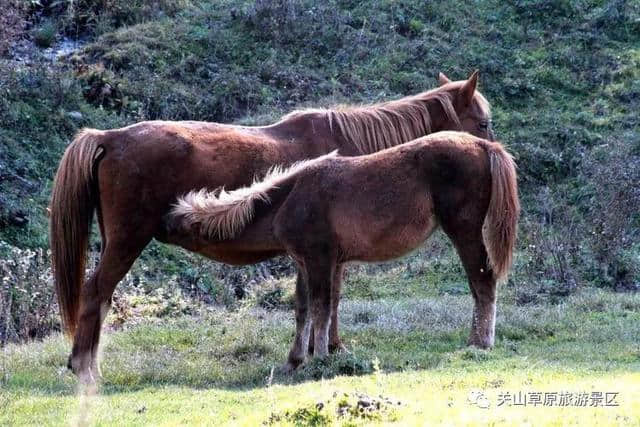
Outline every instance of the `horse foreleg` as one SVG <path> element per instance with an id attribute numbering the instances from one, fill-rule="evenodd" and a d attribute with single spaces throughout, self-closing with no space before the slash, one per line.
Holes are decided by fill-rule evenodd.
<path id="1" fill-rule="evenodd" d="M 305 272 L 302 268 L 299 268 L 296 283 L 296 306 L 295 310 L 296 316 L 296 334 L 293 345 L 289 353 L 288 359 L 283 369 L 286 373 L 295 370 L 301 364 L 305 362 L 306 350 L 309 345 L 309 338 L 311 334 L 311 320 L 309 316 L 309 295 Z"/>
<path id="2" fill-rule="evenodd" d="M 331 320 L 332 303 L 331 299 L 332 287 L 332 283 L 336 267 L 334 262 L 328 261 L 316 261 L 305 263 L 307 274 L 307 282 L 310 296 L 311 312 L 313 321 L 314 357 L 323 357 L 327 355 L 329 351 L 328 347 L 329 343 L 329 328 Z"/>

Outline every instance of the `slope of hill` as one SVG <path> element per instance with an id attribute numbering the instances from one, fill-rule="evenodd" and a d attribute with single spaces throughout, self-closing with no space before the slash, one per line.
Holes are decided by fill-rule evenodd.
<path id="1" fill-rule="evenodd" d="M 17 248 L 47 248 L 46 207 L 57 162 L 74 132 L 81 127 L 111 128 L 146 119 L 189 119 L 254 124 L 270 122 L 296 107 L 369 102 L 391 99 L 434 87 L 439 70 L 458 80 L 479 68 L 482 90 L 492 104 L 497 137 L 508 145 L 517 158 L 524 211 L 520 229 L 519 253 L 512 282 L 533 287 L 533 293 L 562 296 L 585 284 L 633 290 L 640 288 L 640 188 L 640 146 L 640 7 L 636 2 L 591 0 L 543 0 L 410 2 L 333 0 L 325 3 L 306 0 L 205 1 L 155 2 L 85 2 L 32 2 L 30 9 L 17 9 L 0 47 L 9 46 L 0 64 L 0 239 Z M 185 290 L 209 285 L 195 278 L 191 258 L 175 250 L 155 245 L 145 253 L 146 270 L 158 271 L 164 281 L 174 275 Z M 48 60 L 40 46 L 55 45 L 62 36 L 80 38 L 82 46 L 60 61 Z M 25 4 L 14 0 L 2 0 L 8 5 Z M 456 262 L 452 250 L 444 254 Z M 11 251 L 0 248 L 7 258 Z"/>

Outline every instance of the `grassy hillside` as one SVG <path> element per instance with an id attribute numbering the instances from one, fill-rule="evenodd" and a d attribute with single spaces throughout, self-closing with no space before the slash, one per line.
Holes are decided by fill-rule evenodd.
<path id="1" fill-rule="evenodd" d="M 520 304 L 555 304 L 586 286 L 631 291 L 640 289 L 640 186 L 640 95 L 640 4 L 621 0 L 527 0 L 463 2 L 262 0 L 250 1 L 47 1 L 0 0 L 1 9 L 13 11 L 0 18 L 5 30 L 0 39 L 0 264 L 5 278 L 0 293 L 0 343 L 42 336 L 59 327 L 52 295 L 48 255 L 46 208 L 57 163 L 72 135 L 81 127 L 112 128 L 147 119 L 189 119 L 251 124 L 267 124 L 298 107 L 373 102 L 400 97 L 434 87 L 439 70 L 458 80 L 475 70 L 480 69 L 482 91 L 492 104 L 496 134 L 517 157 L 523 210 L 516 262 L 508 286 Z M 265 307 L 287 305 L 286 293 L 279 279 L 293 272 L 286 259 L 241 269 L 217 265 L 170 247 L 152 243 L 118 289 L 119 313 L 136 312 L 141 305 L 157 314 L 192 314 L 192 306 L 215 303 L 236 308 L 242 295 Z M 390 265 L 354 268 L 346 287 L 352 299 L 391 299 L 395 288 L 408 297 L 426 286 L 445 296 L 469 293 L 461 269 L 449 243 L 441 235 L 419 253 Z M 66 45 L 76 46 L 72 52 L 55 59 Z"/>
<path id="2" fill-rule="evenodd" d="M 176 425 L 180 424 L 283 425 L 453 424 L 585 424 L 630 425 L 639 424 L 640 218 L 640 63 L 640 3 L 622 0 L 397 1 L 223 0 L 136 1 L 115 0 L 0 0 L 0 44 L 0 402 L 0 424 Z M 439 70 L 456 80 L 480 70 L 481 89 L 493 106 L 495 132 L 517 159 L 523 209 L 516 260 L 509 282 L 500 289 L 495 349 L 487 352 L 466 348 L 472 298 L 455 252 L 442 232 L 416 253 L 389 264 L 351 266 L 344 286 L 341 319 L 345 342 L 352 352 L 309 363 L 291 377 L 278 373 L 292 338 L 293 269 L 285 258 L 244 268 L 225 267 L 175 248 L 152 243 L 117 289 L 103 342 L 104 380 L 98 390 L 82 390 L 65 367 L 71 344 L 61 336 L 49 268 L 46 208 L 57 163 L 74 133 L 82 127 L 113 128 L 148 119 L 187 119 L 266 125 L 295 108 L 390 100 L 434 87 Z M 616 393 L 618 406 L 497 405 L 502 395 L 522 393 Z M 94 235 L 93 262 L 99 245 Z"/>
<path id="3" fill-rule="evenodd" d="M 456 79 L 466 77 L 472 69 L 480 69 L 481 89 L 493 105 L 495 133 L 517 157 L 523 209 L 517 260 L 509 285 L 530 288 L 531 298 L 568 295 L 584 285 L 636 291 L 640 285 L 640 187 L 632 184 L 640 180 L 640 6 L 637 2 L 589 0 L 446 1 L 442 2 L 261 0 L 244 2 L 191 0 L 172 2 L 79 1 L 71 2 L 1 0 L 14 8 L 0 47 L 8 47 L 0 61 L 0 234 L 3 268 L 11 273 L 14 288 L 37 289 L 37 306 L 50 306 L 50 289 L 40 289 L 49 280 L 45 262 L 27 267 L 13 261 L 35 250 L 48 248 L 46 208 L 57 163 L 72 134 L 82 127 L 111 128 L 147 119 L 190 119 L 252 124 L 267 124 L 296 107 L 371 102 L 400 97 L 434 87 L 439 70 Z M 154 288 L 158 283 L 183 289 L 184 293 L 207 301 L 230 302 L 253 282 L 292 272 L 284 260 L 245 269 L 229 269 L 207 263 L 174 248 L 152 244 L 135 268 L 126 290 Z M 425 263 L 417 274 L 442 274 L 445 289 L 463 282 L 454 252 L 442 241 L 423 252 Z M 63 37 L 78 38 L 77 50 L 52 61 Z M 30 307 L 16 291 L 1 296 L 15 307 Z M 25 268 L 40 270 L 42 281 L 17 280 Z M 22 314 L 13 312 L 14 322 L 19 323 Z"/>

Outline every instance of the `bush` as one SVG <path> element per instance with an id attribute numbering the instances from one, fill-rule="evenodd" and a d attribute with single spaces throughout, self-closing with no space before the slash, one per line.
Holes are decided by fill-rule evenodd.
<path id="1" fill-rule="evenodd" d="M 52 331 L 60 329 L 57 305 L 54 293 L 51 271 L 48 265 L 48 255 L 41 249 L 34 250 L 17 248 L 0 240 L 0 272 L 2 279 L 0 286 L 0 345 L 10 341 L 17 341 L 27 338 L 42 338 Z"/>
<path id="2" fill-rule="evenodd" d="M 36 45 L 43 48 L 47 48 L 53 45 L 55 41 L 57 33 L 57 29 L 54 22 L 49 20 L 46 20 L 38 27 L 34 30 L 33 34 L 33 38 Z"/>
<path id="3" fill-rule="evenodd" d="M 632 147 L 625 146 L 621 139 L 613 138 L 609 143 L 597 148 L 594 152 L 583 164 L 582 175 L 589 184 L 589 195 L 586 201 L 587 210 L 585 235 L 593 256 L 593 265 L 592 278 L 597 284 L 622 289 L 640 289 L 640 264 L 637 259 L 639 248 L 636 242 L 640 241 L 640 187 L 632 183 L 640 183 L 640 155 L 634 152 Z"/>
<path id="4" fill-rule="evenodd" d="M 616 138 L 610 138 L 607 143 L 586 152 L 582 157 L 579 170 L 572 182 L 561 185 L 543 187 L 525 203 L 533 208 L 522 219 L 520 225 L 519 254 L 516 264 L 516 276 L 512 281 L 536 286 L 539 292 L 557 296 L 564 296 L 572 292 L 580 285 L 590 284 L 621 290 L 640 290 L 640 265 L 638 261 L 640 233 L 640 188 L 629 183 L 640 182 L 640 156 L 623 134 Z"/>

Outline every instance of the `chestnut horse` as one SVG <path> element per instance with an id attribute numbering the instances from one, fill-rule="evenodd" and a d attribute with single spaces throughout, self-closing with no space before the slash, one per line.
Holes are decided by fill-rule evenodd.
<path id="1" fill-rule="evenodd" d="M 347 263 L 353 261 L 377 262 L 396 258 L 420 246 L 437 226 L 441 227 L 453 242 L 463 263 L 475 301 L 471 341 L 483 347 L 493 346 L 496 303 L 496 281 L 506 277 L 511 263 L 519 211 L 515 165 L 511 157 L 499 144 L 458 132 L 441 132 L 363 157 L 339 157 L 334 153 L 297 164 L 284 171 L 277 169 L 268 174 L 264 180 L 234 191 L 192 192 L 180 199 L 172 214 L 175 226 L 200 237 L 212 251 L 233 251 L 252 259 L 285 252 L 294 258 L 308 288 L 297 288 L 296 334 L 286 367 L 293 370 L 304 361 L 312 323 L 314 327 L 314 357 L 328 354 L 328 333 L 331 320 L 333 283 Z"/>
<path id="2" fill-rule="evenodd" d="M 452 82 L 440 74 L 440 87 L 420 94 L 377 105 L 324 110 L 295 111 L 273 125 L 260 127 L 235 126 L 202 122 L 143 122 L 120 129 L 104 131 L 86 129 L 80 132 L 67 149 L 58 168 L 52 193 L 50 232 L 54 277 L 63 324 L 67 332 L 74 337 L 70 366 L 74 372 L 85 374 L 90 380 L 99 374 L 96 358 L 101 326 L 110 305 L 113 291 L 145 247 L 154 238 L 162 242 L 175 244 L 213 259 L 231 264 L 253 263 L 268 258 L 272 254 L 251 254 L 213 246 L 188 234 L 168 229 L 165 217 L 179 196 L 195 189 L 236 188 L 250 184 L 255 177 L 263 175 L 275 164 L 288 165 L 300 160 L 317 157 L 335 150 L 346 156 L 366 154 L 403 143 L 433 132 L 443 130 L 463 130 L 491 139 L 489 104 L 477 90 L 477 71 L 468 80 Z M 102 241 L 102 250 L 98 266 L 83 286 L 88 235 L 95 210 Z M 337 311 L 340 282 L 339 278 L 333 282 L 336 287 L 331 334 L 332 347 L 339 347 Z"/>

